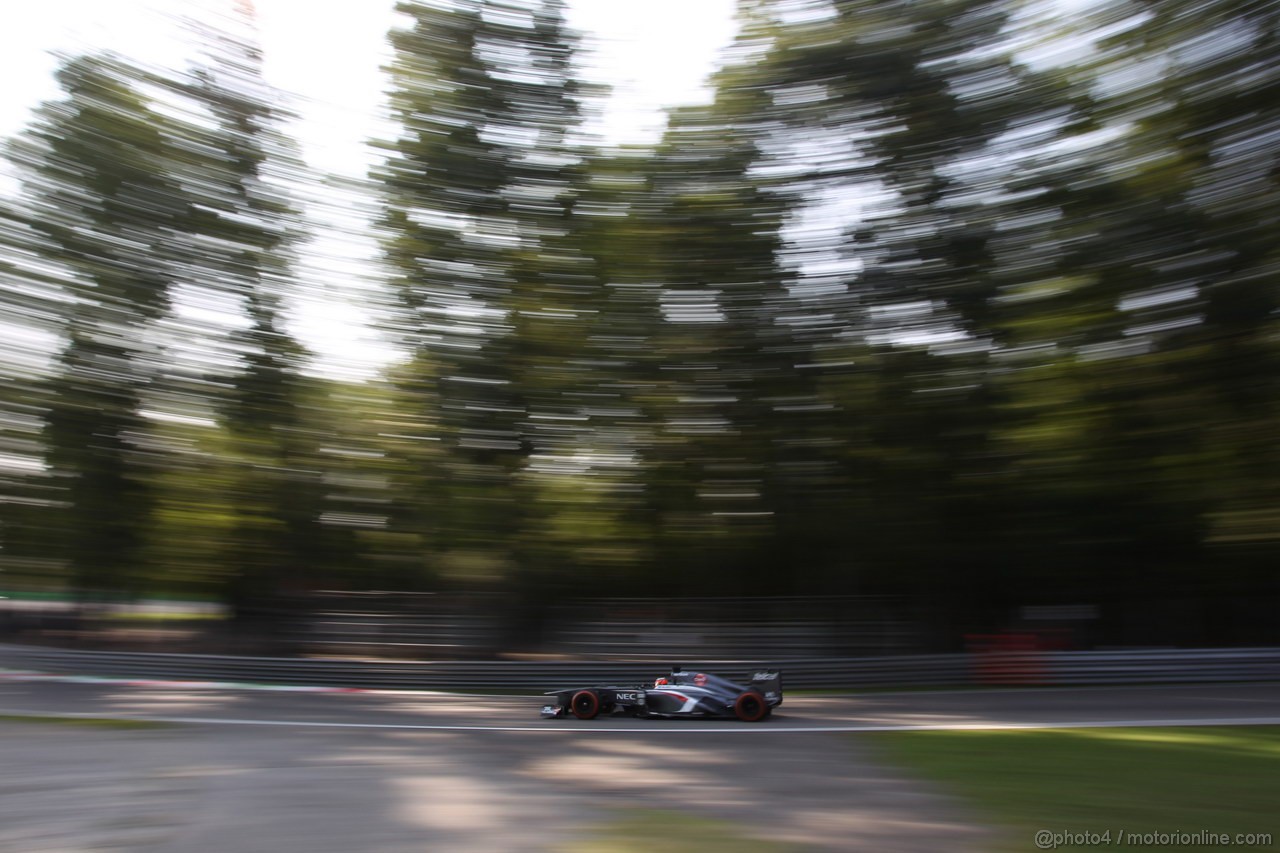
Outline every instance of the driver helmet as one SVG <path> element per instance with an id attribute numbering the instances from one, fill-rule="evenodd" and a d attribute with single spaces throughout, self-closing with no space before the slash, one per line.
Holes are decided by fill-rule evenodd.
<path id="1" fill-rule="evenodd" d="M 669 683 L 667 677 L 658 677 L 655 682 L 655 687 L 660 686 L 666 685 Z"/>

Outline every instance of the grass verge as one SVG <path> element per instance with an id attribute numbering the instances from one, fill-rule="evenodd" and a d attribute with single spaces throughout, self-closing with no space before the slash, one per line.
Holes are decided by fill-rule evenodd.
<path id="1" fill-rule="evenodd" d="M 667 810 L 631 809 L 615 820 L 598 827 L 590 837 L 567 847 L 568 853 L 650 853 L 656 849 L 667 853 L 800 853 L 801 848 L 751 839 L 729 823 Z"/>
<path id="2" fill-rule="evenodd" d="M 1236 834 L 1270 834 L 1270 845 L 1280 844 L 1280 818 L 1275 808 L 1280 799 L 1280 726 L 1235 727 L 1108 728 L 1034 731 L 897 732 L 864 735 L 890 762 L 942 783 L 973 806 L 977 815 L 1005 828 L 1003 850 L 1092 850 L 1108 846 L 1123 850 L 1222 849 L 1223 844 L 1159 843 L 1159 833 L 1216 833 L 1233 837 L 1232 845 L 1245 846 Z M 1036 832 L 1051 833 L 1042 847 Z M 1253 849 L 1275 849 L 1258 843 Z"/>
<path id="3" fill-rule="evenodd" d="M 180 623 L 222 621 L 228 621 L 224 615 L 219 613 L 172 611 L 161 611 L 159 612 L 135 612 L 109 613 L 100 618 L 110 623 L 119 625 L 133 623 L 151 626 L 157 623 Z"/>
<path id="4" fill-rule="evenodd" d="M 30 723 L 64 725 L 98 728 L 119 729 L 148 729 L 166 727 L 167 723 L 143 720 L 112 718 L 49 716 L 42 715 L 0 714 L 0 723 Z"/>

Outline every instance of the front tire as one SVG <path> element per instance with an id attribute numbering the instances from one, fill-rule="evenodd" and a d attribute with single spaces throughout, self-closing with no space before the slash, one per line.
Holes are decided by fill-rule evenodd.
<path id="1" fill-rule="evenodd" d="M 734 712 L 738 719 L 745 722 L 757 722 L 763 719 L 769 714 L 770 708 L 763 695 L 758 692 L 750 690 L 739 695 L 734 705 Z"/>
<path id="2" fill-rule="evenodd" d="M 591 690 L 581 690 L 574 694 L 570 703 L 570 708 L 575 717 L 584 720 L 589 720 L 595 718 L 601 710 L 601 703 L 598 694 Z"/>

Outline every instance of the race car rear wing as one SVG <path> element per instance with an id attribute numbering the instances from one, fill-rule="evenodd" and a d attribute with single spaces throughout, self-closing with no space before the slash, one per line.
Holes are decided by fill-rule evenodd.
<path id="1" fill-rule="evenodd" d="M 765 696 L 770 705 L 776 705 L 781 704 L 783 695 L 782 688 L 782 679 L 780 671 L 758 671 L 752 674 L 750 685 L 760 690 Z"/>

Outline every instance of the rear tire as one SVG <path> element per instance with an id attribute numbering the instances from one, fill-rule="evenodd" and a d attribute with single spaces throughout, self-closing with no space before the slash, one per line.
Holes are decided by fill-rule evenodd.
<path id="1" fill-rule="evenodd" d="M 599 696 L 593 690 L 581 690 L 574 694 L 570 703 L 570 708 L 575 717 L 584 720 L 589 720 L 595 718 L 601 710 L 601 704 Z"/>
<path id="2" fill-rule="evenodd" d="M 756 691 L 750 690 L 739 695 L 734 705 L 735 714 L 739 720 L 746 722 L 757 722 L 768 716 L 770 708 L 763 695 Z"/>

